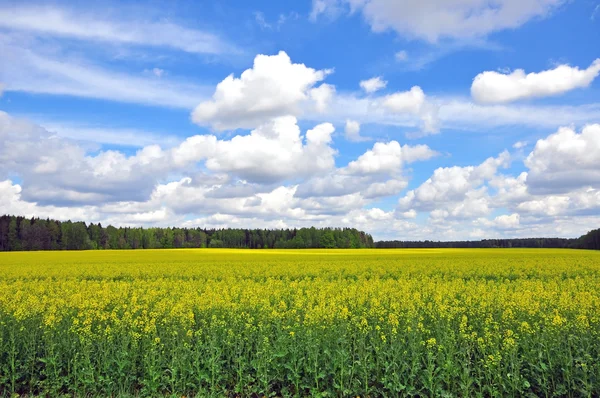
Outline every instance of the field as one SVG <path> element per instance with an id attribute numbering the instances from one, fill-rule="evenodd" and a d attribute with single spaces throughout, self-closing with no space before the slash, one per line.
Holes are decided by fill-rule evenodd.
<path id="1" fill-rule="evenodd" d="M 139 396 L 482 396 L 600 396 L 600 253 L 592 251 L 524 249 L 475 249 L 254 251 L 218 249 L 182 249 L 172 250 L 0 253 L 0 395 Z"/>

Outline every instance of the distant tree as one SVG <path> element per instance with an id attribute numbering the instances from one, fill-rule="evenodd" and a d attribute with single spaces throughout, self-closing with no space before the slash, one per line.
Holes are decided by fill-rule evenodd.
<path id="1" fill-rule="evenodd" d="M 167 228 L 163 230 L 163 235 L 161 241 L 161 247 L 164 248 L 173 248 L 173 238 L 174 236 L 173 231 L 171 228 Z"/>
<path id="2" fill-rule="evenodd" d="M 575 246 L 586 249 L 600 250 L 600 229 L 596 229 L 591 231 L 584 235 L 579 238 Z"/>
<path id="3" fill-rule="evenodd" d="M 220 248 L 224 247 L 223 245 L 223 241 L 218 239 L 212 239 L 209 244 L 209 247 L 212 248 Z"/>
<path id="4" fill-rule="evenodd" d="M 15 251 L 22 250 L 21 240 L 19 238 L 18 230 L 18 226 L 16 217 L 12 217 L 9 224 L 8 237 L 8 245 L 11 251 Z"/>
<path id="5" fill-rule="evenodd" d="M 330 229 L 326 229 L 323 233 L 320 238 L 320 246 L 323 248 L 334 248 L 336 247 L 335 243 L 335 239 L 333 233 Z"/>

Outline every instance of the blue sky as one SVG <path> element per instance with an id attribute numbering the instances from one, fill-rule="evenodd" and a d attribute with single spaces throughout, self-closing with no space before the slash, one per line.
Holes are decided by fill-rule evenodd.
<path id="1" fill-rule="evenodd" d="M 2 212 L 127 225 L 177 225 L 211 227 L 355 226 L 370 232 L 378 239 L 471 239 L 504 236 L 576 236 L 598 226 L 600 206 L 600 26 L 599 1 L 528 0 L 468 1 L 315 0 L 291 2 L 170 2 L 1 2 L 0 7 L 0 176 Z"/>

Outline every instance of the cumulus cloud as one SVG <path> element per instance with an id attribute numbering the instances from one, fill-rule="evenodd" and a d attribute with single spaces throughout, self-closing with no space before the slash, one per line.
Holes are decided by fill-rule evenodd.
<path id="1" fill-rule="evenodd" d="M 494 223 L 500 228 L 504 228 L 508 229 L 510 228 L 514 228 L 518 226 L 520 222 L 520 215 L 516 213 L 509 215 L 503 215 L 499 216 L 494 219 Z"/>
<path id="2" fill-rule="evenodd" d="M 25 183 L 22 193 L 23 199 L 53 203 L 68 202 L 85 203 L 91 201 L 110 201 L 125 197 L 141 199 L 149 194 L 156 178 L 163 176 L 162 167 L 153 161 L 164 155 L 159 147 L 153 145 L 139 150 L 133 155 L 127 156 L 117 151 L 101 151 L 94 155 L 88 155 L 88 150 L 71 141 L 55 136 L 39 126 L 23 120 L 14 119 L 4 112 L 0 112 L 0 140 L 4 143 L 0 148 L 0 175 L 7 177 L 15 173 L 21 177 Z"/>
<path id="3" fill-rule="evenodd" d="M 525 74 L 525 70 L 519 69 L 507 74 L 494 71 L 488 71 L 481 73 L 474 78 L 471 88 L 471 96 L 480 103 L 504 103 L 524 99 L 557 95 L 567 92 L 574 89 L 588 87 L 600 72 L 600 59 L 596 59 L 587 69 L 581 70 L 577 67 L 572 67 L 568 65 L 560 65 L 553 69 L 540 72 Z"/>
<path id="4" fill-rule="evenodd" d="M 422 121 L 421 132 L 411 134 L 417 136 L 439 133 L 438 106 L 428 101 L 422 89 L 418 86 L 414 86 L 408 91 L 398 92 L 382 97 L 381 102 L 384 108 L 393 113 L 406 113 L 419 116 Z"/>
<path id="5" fill-rule="evenodd" d="M 499 169 L 507 167 L 511 156 L 506 151 L 495 158 L 490 158 L 477 166 L 437 168 L 431 177 L 415 189 L 409 191 L 399 199 L 397 211 L 399 215 L 406 211 L 429 212 L 429 222 L 437 228 L 443 228 L 455 222 L 468 223 L 477 228 L 483 227 L 487 230 L 496 232 L 501 235 L 510 231 L 509 236 L 531 236 L 534 230 L 536 234 L 547 236 L 550 229 L 560 236 L 571 230 L 562 221 L 569 220 L 577 222 L 578 217 L 589 217 L 599 214 L 600 204 L 599 150 L 600 125 L 587 125 L 579 134 L 570 128 L 562 128 L 545 138 L 538 140 L 533 150 L 523 162 L 527 169 L 516 176 L 500 174 Z M 488 219 L 494 209 L 509 213 Z M 540 225 L 547 226 L 545 231 Z"/>
<path id="6" fill-rule="evenodd" d="M 494 32 L 519 27 L 534 18 L 545 17 L 564 2 L 564 0 L 530 0 L 526 1 L 510 0 L 499 0 L 492 2 L 484 2 L 477 0 L 428 0 L 419 2 L 390 0 L 314 0 L 311 15 L 312 20 L 323 14 L 333 17 L 347 10 L 351 13 L 360 11 L 375 33 L 392 30 L 405 37 L 422 39 L 433 43 L 443 38 L 462 39 L 482 37 Z"/>
<path id="7" fill-rule="evenodd" d="M 384 80 L 379 76 L 376 77 L 374 77 L 367 80 L 360 81 L 359 86 L 368 94 L 370 94 L 380 90 L 386 87 L 388 82 Z"/>
<path id="8" fill-rule="evenodd" d="M 417 188 L 407 192 L 407 194 L 399 200 L 399 209 L 404 210 L 430 211 L 432 217 L 442 219 L 451 216 L 456 218 L 466 216 L 483 215 L 489 212 L 487 188 L 483 184 L 495 177 L 497 170 L 501 167 L 507 167 L 511 156 L 505 151 L 498 156 L 489 158 L 478 166 L 472 166 L 460 167 L 456 166 L 439 168 L 434 171 L 433 175 Z"/>
<path id="9" fill-rule="evenodd" d="M 491 220 L 486 219 L 482 218 L 476 220 L 476 224 L 494 228 L 502 230 L 511 230 L 519 227 L 520 223 L 520 216 L 517 212 L 512 214 L 506 214 L 498 216 Z"/>
<path id="10" fill-rule="evenodd" d="M 169 160 L 181 167 L 204 160 L 207 168 L 212 171 L 228 173 L 251 182 L 266 183 L 309 176 L 315 173 L 326 171 L 334 167 L 334 157 L 336 152 L 330 145 L 332 141 L 331 136 L 336 129 L 329 123 L 322 123 L 307 131 L 304 143 L 295 116 L 283 116 L 264 123 L 246 135 L 238 135 L 229 140 L 218 140 L 214 135 L 200 135 L 190 137 L 171 150 Z"/>
<path id="11" fill-rule="evenodd" d="M 205 101 L 199 104 L 192 113 L 192 120 L 199 125 L 208 125 L 217 130 L 244 128 L 252 128 L 274 117 L 299 114 L 306 102 L 310 102 L 319 110 L 323 110 L 332 94 L 332 86 L 326 85 L 315 87 L 317 83 L 323 80 L 332 71 L 326 70 L 317 70 L 308 67 L 303 64 L 294 64 L 285 52 L 281 51 L 276 55 L 257 55 L 254 60 L 253 67 L 244 71 L 239 78 L 230 75 L 218 84 L 211 100 Z"/>
<path id="12" fill-rule="evenodd" d="M 149 196 L 158 181 L 185 170 L 189 173 L 202 164 L 212 173 L 222 173 L 252 182 L 265 183 L 308 177 L 318 172 L 327 172 L 335 167 L 334 157 L 337 152 L 331 146 L 331 136 L 335 129 L 331 123 L 322 123 L 307 131 L 304 138 L 294 116 L 276 118 L 258 127 L 246 135 L 238 135 L 229 140 L 220 140 L 212 135 L 198 135 L 190 137 L 171 149 L 165 149 L 156 144 L 141 148 L 131 156 L 115 150 L 91 151 L 75 142 L 57 136 L 34 124 L 13 118 L 0 111 L 0 138 L 4 144 L 0 148 L 0 179 L 17 174 L 25 183 L 21 196 L 26 200 L 49 204 L 105 203 L 126 200 L 144 201 Z"/>
<path id="13" fill-rule="evenodd" d="M 531 197 L 526 182 L 527 176 L 527 172 L 522 172 L 517 177 L 504 175 L 497 175 L 492 177 L 488 185 L 495 190 L 495 194 L 492 199 L 496 207 L 513 208 L 518 204 L 529 199 Z"/>
<path id="14" fill-rule="evenodd" d="M 569 206 L 569 198 L 565 196 L 549 196 L 528 200 L 518 204 L 517 209 L 528 213 L 548 215 L 549 216 L 555 216 L 563 213 Z"/>
<path id="15" fill-rule="evenodd" d="M 587 217 L 600 214 L 600 190 L 588 187 L 569 191 L 568 193 L 560 194 L 540 195 L 530 194 L 513 208 L 522 215 L 535 218 L 539 220 L 554 220 L 560 218 L 572 219 L 578 216 L 582 216 Z"/>
<path id="16" fill-rule="evenodd" d="M 400 171 L 403 163 L 410 163 L 420 160 L 426 160 L 438 154 L 425 145 L 412 146 L 406 145 L 402 146 L 396 141 L 391 141 L 387 143 L 379 142 L 374 144 L 373 148 L 367 151 L 357 159 L 349 163 L 347 167 L 347 172 L 351 174 L 360 174 L 392 173 Z"/>
<path id="17" fill-rule="evenodd" d="M 22 186 L 7 179 L 8 180 L 0 180 L 0 205 L 3 213 L 8 214 L 21 215 L 27 217 L 48 217 L 61 220 L 73 219 L 86 220 L 96 220 L 100 214 L 93 208 L 88 206 L 70 207 L 48 206 L 41 206 L 34 202 L 27 201 L 22 198 Z"/>
<path id="18" fill-rule="evenodd" d="M 355 195 L 364 199 L 372 199 L 395 195 L 402 191 L 408 185 L 408 179 L 403 175 L 402 170 L 403 165 L 419 161 L 427 160 L 439 154 L 424 144 L 414 146 L 406 145 L 402 146 L 396 141 L 385 142 L 379 142 L 345 167 L 335 169 L 323 176 L 317 175 L 298 185 L 295 196 L 300 198 L 319 197 L 335 197 Z"/>
<path id="19" fill-rule="evenodd" d="M 375 182 L 371 184 L 363 191 L 361 193 L 363 197 L 369 199 L 385 197 L 397 195 L 407 187 L 408 183 L 406 180 L 400 179 L 392 179 L 382 182 Z"/>
<path id="20" fill-rule="evenodd" d="M 395 93 L 384 97 L 382 104 L 392 112 L 403 113 L 410 113 L 417 114 L 422 108 L 425 101 L 425 95 L 422 89 L 418 86 L 414 86 L 408 91 Z"/>
<path id="21" fill-rule="evenodd" d="M 527 183 L 531 191 L 545 193 L 559 193 L 582 187 L 590 186 L 596 188 L 600 188 L 600 123 L 584 126 L 580 134 L 570 127 L 562 127 L 555 133 L 543 139 L 538 140 L 533 150 L 525 160 L 525 165 L 529 168 Z"/>
<path id="22" fill-rule="evenodd" d="M 423 239 L 464 239 L 470 237 L 551 235 L 574 236 L 600 221 L 600 187 L 592 172 L 597 170 L 599 125 L 590 125 L 578 132 L 565 127 L 538 141 L 524 163 L 526 170 L 517 175 L 503 175 L 501 170 L 509 165 L 510 155 L 507 151 L 473 166 L 438 167 L 430 178 L 401 197 L 396 209 L 370 208 L 381 198 L 396 197 L 408 186 L 405 165 L 429 159 L 438 154 L 426 145 L 400 145 L 397 141 L 377 142 L 345 166 L 336 166 L 332 136 L 335 130 L 331 123 L 319 123 L 303 133 L 293 115 L 272 118 L 247 133 L 222 140 L 211 134 L 193 136 L 171 147 L 148 145 L 131 154 L 89 146 L 63 138 L 43 128 L 0 112 L 0 208 L 9 213 L 127 225 L 184 225 L 205 227 L 242 225 L 259 227 L 352 226 L 374 233 L 376 238 Z M 563 172 L 570 172 L 571 185 L 560 183 Z M 418 216 L 425 212 L 429 214 L 428 219 Z"/>
<path id="23" fill-rule="evenodd" d="M 373 199 L 396 195 L 400 192 L 407 186 L 408 182 L 401 174 L 390 178 L 384 175 L 363 175 L 359 176 L 346 174 L 344 169 L 338 169 L 324 176 L 316 176 L 299 184 L 294 196 L 300 198 L 331 198 L 344 196 L 349 197 L 353 195 L 354 198 Z"/>
<path id="24" fill-rule="evenodd" d="M 185 157 L 188 152 L 197 161 L 206 158 L 206 167 L 211 171 L 230 173 L 243 179 L 253 182 L 268 183 L 290 178 L 306 177 L 315 173 L 329 170 L 334 167 L 334 156 L 336 152 L 330 145 L 332 135 L 335 129 L 330 123 L 323 123 L 306 132 L 306 143 L 302 142 L 301 132 L 293 116 L 284 116 L 263 124 L 247 135 L 234 136 L 231 140 L 217 140 L 212 136 L 196 136 L 198 141 L 188 139 L 189 145 L 183 144 L 179 147 L 175 159 Z"/>
<path id="25" fill-rule="evenodd" d="M 352 142 L 359 142 L 371 140 L 368 138 L 360 135 L 360 123 L 354 120 L 347 119 L 345 126 L 345 138 Z"/>
<path id="26" fill-rule="evenodd" d="M 314 106 L 317 112 L 324 113 L 327 109 L 328 105 L 331 101 L 334 96 L 336 91 L 335 86 L 328 84 L 323 83 L 318 87 L 310 90 L 310 97 L 314 102 Z"/>

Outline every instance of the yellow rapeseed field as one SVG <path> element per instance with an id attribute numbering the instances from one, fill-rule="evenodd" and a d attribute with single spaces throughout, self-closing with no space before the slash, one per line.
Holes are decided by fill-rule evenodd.
<path id="1" fill-rule="evenodd" d="M 252 396 L 500 396 L 600 396 L 600 253 L 588 251 L 528 249 L 264 250 L 180 249 L 170 250 L 0 253 L 0 397 L 14 394 L 88 396 Z"/>

